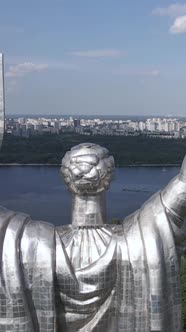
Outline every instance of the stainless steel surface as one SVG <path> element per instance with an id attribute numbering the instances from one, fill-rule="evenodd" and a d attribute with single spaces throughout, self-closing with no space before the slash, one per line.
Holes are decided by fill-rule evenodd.
<path id="1" fill-rule="evenodd" d="M 4 99 L 4 67 L 3 58 L 3 54 L 0 53 L 0 149 L 2 143 L 4 131 Z"/>
<path id="2" fill-rule="evenodd" d="M 168 184 L 166 188 L 154 195 L 138 210 L 124 220 L 122 225 L 107 225 L 104 193 L 109 186 L 112 176 L 114 165 L 113 159 L 105 149 L 93 144 L 85 143 L 74 148 L 64 156 L 61 170 L 65 177 L 65 182 L 73 195 L 72 216 L 72 225 L 62 226 L 55 229 L 53 225 L 43 222 L 31 220 L 29 216 L 20 213 L 16 213 L 0 208 L 0 255 L 1 259 L 0 280 L 0 332 L 10 331 L 29 332 L 143 332 L 182 332 L 182 327 L 181 289 L 180 284 L 180 257 L 186 250 L 186 235 L 183 228 L 183 218 L 186 213 L 186 160 L 184 160 L 180 174 Z"/>
<path id="3" fill-rule="evenodd" d="M 109 188 L 110 182 L 112 178 L 114 166 L 114 160 L 112 156 L 109 156 L 109 151 L 105 148 L 101 147 L 98 145 L 90 143 L 84 143 L 76 146 L 67 152 L 62 161 L 61 171 L 64 177 L 65 182 L 68 188 L 73 194 L 78 195 L 96 195 L 103 192 Z"/>
<path id="4" fill-rule="evenodd" d="M 85 143 L 74 147 L 68 152 L 66 154 L 62 161 L 61 171 L 64 177 L 65 182 L 69 190 L 73 195 L 72 218 L 72 225 L 97 225 L 106 223 L 105 194 L 105 192 L 109 187 L 113 174 L 114 164 L 114 160 L 112 156 L 109 156 L 109 151 L 105 148 L 103 148 L 95 144 Z"/>

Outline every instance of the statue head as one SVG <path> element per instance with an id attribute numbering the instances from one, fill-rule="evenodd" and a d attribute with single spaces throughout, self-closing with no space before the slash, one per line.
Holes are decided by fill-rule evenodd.
<path id="1" fill-rule="evenodd" d="M 111 156 L 109 156 L 109 151 L 105 148 L 95 144 L 91 143 L 84 143 L 76 146 L 66 153 L 62 161 L 61 173 L 63 174 L 65 183 L 70 191 L 74 194 L 85 195 L 96 195 L 108 189 L 113 175 L 114 165 L 114 158 Z"/>

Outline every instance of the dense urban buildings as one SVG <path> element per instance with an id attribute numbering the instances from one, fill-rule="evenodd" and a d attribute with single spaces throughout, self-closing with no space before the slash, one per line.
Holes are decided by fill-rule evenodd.
<path id="1" fill-rule="evenodd" d="M 7 118 L 5 122 L 5 131 L 16 136 L 29 137 L 34 135 L 53 134 L 59 134 L 65 132 L 75 132 L 84 135 L 102 135 L 121 136 L 138 135 L 142 134 L 155 137 L 170 138 L 182 138 L 186 137 L 186 122 L 179 120 L 176 118 L 148 118 L 143 121 L 121 120 L 117 120 L 101 119 L 97 118 L 93 119 L 81 119 L 70 116 L 67 120 L 63 117 L 59 118 L 42 117 L 38 118 Z"/>

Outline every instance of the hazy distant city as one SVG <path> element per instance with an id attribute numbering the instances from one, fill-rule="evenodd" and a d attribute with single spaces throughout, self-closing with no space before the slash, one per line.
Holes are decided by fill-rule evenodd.
<path id="1" fill-rule="evenodd" d="M 68 132 L 74 132 L 83 135 L 97 135 L 120 136 L 136 136 L 142 134 L 152 137 L 171 138 L 186 138 L 186 121 L 175 118 L 166 118 L 154 117 L 138 121 L 134 121 L 130 119 L 121 119 L 113 120 L 115 119 L 91 118 L 77 118 L 70 116 L 69 118 L 63 117 L 59 118 L 41 117 L 37 118 L 17 117 L 10 117 L 5 120 L 5 132 L 14 136 L 29 137 L 36 135 L 57 134 Z"/>

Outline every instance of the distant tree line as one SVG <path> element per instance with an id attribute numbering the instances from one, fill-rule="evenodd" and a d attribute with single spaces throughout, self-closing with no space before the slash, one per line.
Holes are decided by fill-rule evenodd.
<path id="1" fill-rule="evenodd" d="M 20 163 L 25 164 L 29 163 L 60 164 L 65 152 L 75 145 L 88 141 L 99 144 L 106 147 L 115 158 L 116 166 L 152 164 L 181 164 L 182 161 L 186 152 L 186 139 L 173 139 L 151 138 L 143 135 L 137 136 L 86 136 L 73 133 L 65 133 L 58 135 L 52 135 L 32 136 L 31 138 L 17 137 L 9 134 L 5 134 L 2 148 L 0 154 L 0 163 Z"/>

